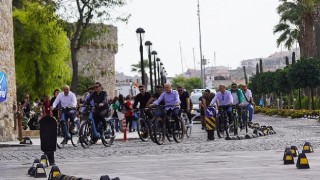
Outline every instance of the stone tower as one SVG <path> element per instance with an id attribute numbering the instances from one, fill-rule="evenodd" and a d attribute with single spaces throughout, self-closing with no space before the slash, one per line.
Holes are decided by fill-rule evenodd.
<path id="1" fill-rule="evenodd" d="M 101 25 L 107 28 L 107 32 L 103 33 L 96 38 L 90 41 L 87 46 L 81 48 L 78 54 L 78 62 L 79 74 L 81 75 L 93 77 L 95 81 L 97 81 L 101 83 L 104 89 L 108 94 L 108 98 L 113 98 L 115 94 L 115 55 L 118 50 L 117 27 L 110 25 Z M 100 29 L 100 25 L 93 25 Z"/>
<path id="2" fill-rule="evenodd" d="M 12 0 L 0 0 L 0 61 L 0 74 L 3 74 L 0 78 L 0 95 L 6 94 L 5 98 L 0 98 L 0 141 L 5 141 L 14 140 L 16 137 L 16 128 L 14 118 L 13 106 L 16 101 L 16 88 L 15 65 L 14 56 L 13 33 L 12 8 Z M 6 84 L 5 79 L 3 75 L 4 74 L 6 78 Z M 1 102 L 3 99 L 7 99 L 5 101 Z M 4 82 L 6 85 L 4 88 Z"/>

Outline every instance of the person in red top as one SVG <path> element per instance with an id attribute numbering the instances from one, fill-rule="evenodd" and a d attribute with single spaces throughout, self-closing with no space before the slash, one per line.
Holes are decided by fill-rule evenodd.
<path id="1" fill-rule="evenodd" d="M 130 95 L 126 96 L 124 104 L 124 108 L 127 110 L 125 114 L 126 122 L 127 127 L 129 123 L 129 132 L 132 132 L 132 123 L 134 119 L 134 116 L 133 109 L 130 96 L 128 96 Z"/>
<path id="2" fill-rule="evenodd" d="M 43 116 L 51 116 L 52 115 L 51 110 L 50 106 L 51 108 L 50 97 L 48 96 L 46 96 L 43 103 Z"/>

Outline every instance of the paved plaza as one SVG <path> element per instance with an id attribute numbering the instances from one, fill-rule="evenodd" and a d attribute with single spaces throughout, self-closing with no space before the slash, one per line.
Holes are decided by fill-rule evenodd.
<path id="1" fill-rule="evenodd" d="M 101 145 L 96 145 L 87 149 L 69 146 L 56 152 L 56 163 L 64 174 L 91 179 L 98 179 L 102 175 L 108 175 L 111 177 L 118 177 L 122 180 L 177 179 L 177 180 L 188 179 L 319 179 L 320 171 L 320 150 L 319 146 L 320 140 L 320 123 L 314 119 L 298 119 L 282 118 L 259 115 L 255 115 L 255 120 L 262 125 L 272 125 L 278 134 L 251 139 L 231 141 L 227 141 L 223 139 L 217 139 L 213 141 L 206 141 L 206 133 L 200 129 L 200 125 L 195 123 L 194 127 L 192 137 L 179 144 L 167 142 L 165 145 L 159 146 L 151 142 L 142 142 L 141 140 L 133 138 L 126 142 L 120 140 L 116 141 L 112 147 L 106 148 Z M 18 147 L 9 146 L 0 148 L 0 159 L 1 163 L 0 170 L 1 175 L 0 179 L 34 179 L 27 175 L 27 171 L 35 158 L 39 158 L 42 153 L 39 145 L 30 145 L 32 146 Z M 306 154 L 311 168 L 306 170 L 299 170 L 293 165 L 284 165 L 282 160 L 284 148 L 292 145 L 296 145 L 300 151 L 305 141 L 309 141 L 315 149 L 314 153 Z"/>

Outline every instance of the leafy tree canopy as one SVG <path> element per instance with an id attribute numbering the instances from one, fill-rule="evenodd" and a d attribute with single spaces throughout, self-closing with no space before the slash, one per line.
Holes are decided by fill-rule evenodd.
<path id="1" fill-rule="evenodd" d="M 51 95 L 54 89 L 59 88 L 70 80 L 70 69 L 67 63 L 70 54 L 69 51 L 69 43 L 66 34 L 61 27 L 59 27 L 57 18 L 54 14 L 52 7 L 43 5 L 37 2 L 33 2 L 22 0 L 20 9 L 14 9 L 13 13 L 14 29 L 14 42 L 15 50 L 16 72 L 17 83 L 18 91 L 23 91 L 31 95 L 31 99 L 45 95 Z M 20 87 L 23 90 L 19 90 Z"/>

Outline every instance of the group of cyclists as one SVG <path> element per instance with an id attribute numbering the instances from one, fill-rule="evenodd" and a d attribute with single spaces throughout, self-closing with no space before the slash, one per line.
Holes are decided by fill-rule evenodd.
<path id="1" fill-rule="evenodd" d="M 175 91 L 172 87 L 170 83 L 166 83 L 163 87 L 160 85 L 156 86 L 156 92 L 153 94 L 148 93 L 144 85 L 140 85 L 139 88 L 140 93 L 135 96 L 133 104 L 130 103 L 126 113 L 133 113 L 134 109 L 138 109 L 141 111 L 145 111 L 146 118 L 151 119 L 153 114 L 145 109 L 160 105 L 164 106 L 166 114 L 171 116 L 174 120 L 178 121 L 182 111 L 186 113 L 191 125 L 191 115 L 192 105 L 189 94 L 182 86 L 178 86 Z M 222 111 L 226 111 L 231 126 L 232 122 L 232 105 L 237 108 L 239 116 L 240 128 L 244 128 L 241 113 L 244 108 L 249 112 L 248 120 L 249 126 L 252 122 L 253 110 L 253 100 L 251 91 L 244 84 L 239 88 L 236 83 L 232 83 L 229 91 L 224 84 L 219 85 L 219 90 L 216 94 L 207 89 L 203 92 L 203 96 L 199 99 L 199 103 L 201 111 L 202 121 L 202 129 L 205 129 L 204 112 L 205 109 L 210 106 L 215 106 L 218 111 L 218 118 Z M 70 91 L 70 87 L 66 85 L 62 89 L 64 91 L 55 90 L 54 94 L 55 96 L 51 99 L 50 108 L 48 113 L 60 119 L 63 133 L 66 141 L 70 138 L 70 133 L 68 130 L 68 119 L 74 123 L 77 115 L 77 108 L 79 105 L 75 94 Z M 94 107 L 94 111 L 92 112 L 94 123 L 93 123 L 96 128 L 100 122 L 105 126 L 105 118 L 109 115 L 109 105 L 106 91 L 103 90 L 101 83 L 97 82 L 90 89 L 83 102 L 81 110 L 82 112 L 86 106 L 90 106 Z M 93 136 L 92 140 L 94 144 L 100 137 L 102 135 L 93 127 L 92 132 Z M 64 112 L 58 117 L 58 109 Z M 79 121 L 76 123 L 78 130 L 80 127 Z M 129 96 L 126 102 L 131 101 Z M 131 120 L 126 117 L 127 122 Z M 128 128 L 131 130 L 132 126 Z"/>

